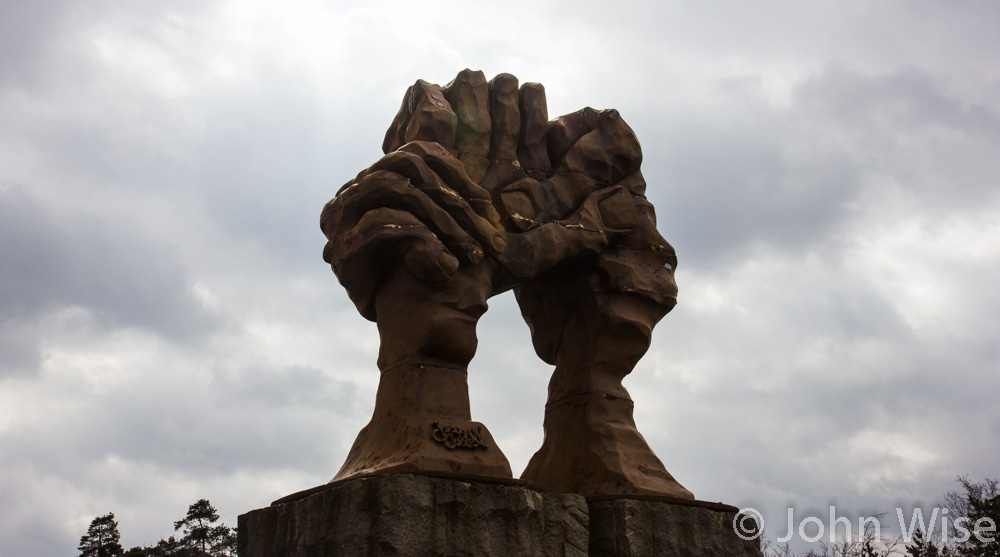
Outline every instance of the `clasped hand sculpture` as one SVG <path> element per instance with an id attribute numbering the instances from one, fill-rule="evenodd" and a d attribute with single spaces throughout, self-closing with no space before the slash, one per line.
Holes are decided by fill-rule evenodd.
<path id="1" fill-rule="evenodd" d="M 621 382 L 648 349 L 653 326 L 676 304 L 675 250 L 657 233 L 653 208 L 646 198 L 638 140 L 616 111 L 585 109 L 548 121 L 544 87 L 502 73 L 487 83 L 483 73 L 464 70 L 444 88 L 420 80 L 410 87 L 382 145 L 386 155 L 345 185 L 323 209 L 320 226 L 328 239 L 323 255 L 363 316 L 377 323 L 381 341 L 378 360 L 381 375 L 373 418 L 360 433 L 335 481 L 372 474 L 399 473 L 439 474 L 462 478 L 512 478 L 509 464 L 484 425 L 471 420 L 466 372 L 477 347 L 476 325 L 490 297 L 513 288 L 538 356 L 555 367 L 550 383 L 544 421 L 545 440 L 520 477 L 548 490 L 593 495 L 643 494 L 693 498 L 666 470 L 634 426 L 632 401 Z"/>

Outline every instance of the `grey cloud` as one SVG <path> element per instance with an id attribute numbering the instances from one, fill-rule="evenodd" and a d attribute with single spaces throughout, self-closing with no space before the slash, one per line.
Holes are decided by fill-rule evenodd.
<path id="1" fill-rule="evenodd" d="M 781 294 L 800 290 L 798 286 L 782 289 L 750 288 L 764 295 L 748 317 L 726 312 L 712 317 L 687 314 L 681 324 L 668 317 L 659 332 L 674 352 L 663 377 L 712 361 L 711 377 L 727 377 L 725 382 L 704 381 L 701 391 L 673 392 L 676 379 L 652 388 L 661 393 L 666 422 L 649 436 L 656 447 L 679 447 L 680 451 L 660 455 L 678 464 L 671 470 L 681 478 L 719 478 L 719 483 L 689 486 L 700 496 L 735 494 L 785 493 L 796 505 L 823 503 L 831 497 L 843 504 L 892 509 L 901 495 L 929 497 L 950 489 L 954 470 L 979 469 L 992 458 L 975 436 L 966 435 L 1000 419 L 990 398 L 1000 385 L 987 360 L 978 354 L 954 359 L 965 350 L 963 340 L 925 337 L 902 328 L 889 311 L 891 327 L 870 327 L 867 335 L 856 335 L 853 329 L 837 330 L 837 306 L 806 308 L 795 318 L 789 312 L 797 302 Z M 914 442 L 935 461 L 922 462 L 919 455 L 892 452 Z M 861 322 L 884 320 L 883 312 L 876 311 Z M 688 424 L 698 424 L 696 432 L 711 432 L 707 439 L 687 429 Z M 871 447 L 854 445 L 861 434 Z M 849 300 L 858 284 L 844 290 Z M 751 477 L 757 485 L 741 485 Z M 775 312 L 759 310 L 774 305 Z M 805 350 L 821 349 L 814 355 Z"/>
<path id="2" fill-rule="evenodd" d="M 818 507 L 834 496 L 855 506 L 880 506 L 901 496 L 933 497 L 952 486 L 953 474 L 995 475 L 995 368 L 1000 301 L 989 227 L 970 246 L 923 245 L 957 225 L 954 242 L 965 241 L 996 212 L 998 116 L 989 69 L 998 39 L 991 26 L 998 8 L 980 3 L 788 4 L 679 3 L 618 7 L 551 4 L 514 27 L 531 41 L 452 24 L 456 19 L 402 21 L 388 9 L 357 6 L 339 34 L 332 30 L 351 7 L 277 9 L 195 2 L 165 6 L 100 0 L 89 4 L 49 2 L 25 19 L 26 2 L 3 4 L 0 41 L 12 59 L 0 70 L 3 178 L 21 181 L 0 187 L 0 364 L 16 421 L 1 424 L 0 552 L 51 554 L 70 552 L 91 517 L 114 509 L 127 540 L 154 542 L 185 509 L 177 494 L 232 502 L 232 515 L 332 477 L 373 403 L 375 328 L 358 317 L 320 257 L 319 210 L 339 185 L 378 158 L 382 134 L 407 86 L 418 77 L 444 83 L 464 65 L 546 83 L 551 107 L 614 106 L 634 125 L 646 154 L 644 170 L 663 234 L 679 250 L 680 305 L 656 329 L 653 348 L 626 384 L 636 401 L 641 430 L 670 470 L 700 497 L 735 503 L 753 498 L 769 508 L 791 501 Z M 479 329 L 481 345 L 469 373 L 473 417 L 487 424 L 518 472 L 539 444 L 549 368 L 534 356 L 527 330 L 509 294 L 493 302 Z M 898 241 L 905 254 L 878 253 L 905 266 L 892 282 L 855 258 L 858 243 L 913 225 L 913 238 Z M 850 441 L 893 435 L 941 460 L 913 467 L 904 454 L 851 452 Z M 912 323 L 891 289 L 918 284 L 950 303 Z M 95 327 L 46 331 L 45 316 L 73 306 L 94 318 Z M 150 68 L 162 68 L 190 89 L 168 95 Z M 136 58 L 102 58 L 94 40 L 104 38 Z M 210 311 L 189 290 L 195 278 L 213 304 Z M 428 36 L 417 48 L 403 32 L 416 25 Z M 489 14 L 472 7 L 460 16 L 471 21 Z M 318 28 L 302 14 L 331 16 Z M 53 355 L 44 375 L 27 375 Z"/>
<path id="3" fill-rule="evenodd" d="M 485 423 L 508 457 L 515 475 L 520 473 L 530 457 L 541 446 L 543 411 L 547 395 L 547 386 L 553 367 L 543 362 L 534 352 L 528 327 L 521 316 L 512 291 L 490 299 L 489 309 L 481 320 L 477 329 L 479 348 L 469 367 L 469 384 L 473 418 Z"/>
<path id="4" fill-rule="evenodd" d="M 47 0 L 12 0 L 4 4 L 4 17 L 0 18 L 0 48 L 5 54 L 5 62 L 0 68 L 0 85 L 23 84 L 26 76 L 34 77 L 49 49 L 55 31 L 59 29 L 66 2 L 61 1 Z"/>
<path id="5" fill-rule="evenodd" d="M 316 113 L 318 104 L 315 99 L 299 97 L 293 90 L 279 90 L 266 97 L 245 97 L 224 111 L 209 115 L 209 135 L 191 155 L 194 166 L 194 182 L 207 185 L 198 194 L 202 197 L 214 223 L 239 240 L 252 242 L 284 265 L 302 269 L 303 263 L 311 267 L 322 261 L 320 255 L 325 239 L 319 229 L 319 213 L 326 201 L 332 198 L 341 184 L 377 158 L 377 151 L 366 155 L 355 143 L 334 135 L 339 126 L 328 113 Z M 375 136 L 371 137 L 369 144 L 378 145 Z"/>
<path id="6" fill-rule="evenodd" d="M 93 312 L 98 325 L 108 328 L 135 326 L 145 328 L 175 339 L 194 339 L 219 326 L 218 318 L 193 297 L 190 289 L 192 285 L 177 247 L 147 236 L 129 222 L 108 222 L 97 216 L 79 212 L 79 208 L 64 209 L 46 206 L 18 186 L 0 189 L 0 234 L 5 240 L 0 246 L 0 257 L 5 263 L 0 275 L 0 306 L 7 317 L 31 323 L 41 315 L 60 308 L 78 306 Z"/>
<path id="7" fill-rule="evenodd" d="M 940 76 L 916 68 L 904 68 L 881 72 L 865 72 L 839 64 L 832 65 L 797 88 L 794 99 L 803 114 L 809 114 L 817 126 L 824 126 L 827 134 L 849 146 L 868 174 L 888 178 L 901 186 L 927 211 L 965 210 L 996 199 L 995 188 L 991 178 L 1000 172 L 1000 163 L 987 154 L 1000 140 L 1000 105 L 986 103 L 973 92 L 963 94 Z"/>
<path id="8" fill-rule="evenodd" d="M 352 433 L 330 431 L 358 412 L 354 385 L 323 376 L 316 370 L 300 368 L 271 369 L 261 366 L 239 370 L 232 376 L 216 382 L 209 370 L 190 370 L 180 373 L 181 382 L 164 376 L 173 372 L 167 366 L 144 371 L 141 377 L 104 392 L 89 392 L 85 384 L 68 384 L 59 390 L 84 392 L 83 403 L 51 410 L 60 419 L 55 423 L 26 415 L 21 429 L 4 433 L 4 467 L 12 469 L 33 461 L 35 472 L 83 481 L 93 470 L 72 463 L 97 463 L 113 457 L 134 465 L 143 463 L 196 477 L 211 473 L 234 473 L 239 470 L 279 469 L 288 466 L 291 454 L 298 466 L 334 468 L 335 453 Z M 286 393 L 302 393 L 291 398 Z"/>
<path id="9" fill-rule="evenodd" d="M 5 54 L 5 63 L 0 69 L 0 86 L 33 94 L 50 93 L 50 88 L 63 89 L 70 87 L 76 90 L 81 84 L 78 80 L 87 80 L 89 73 L 96 69 L 87 55 L 94 45 L 82 40 L 88 32 L 96 30 L 127 29 L 147 34 L 173 17 L 192 17 L 200 10 L 207 10 L 218 2 L 181 0 L 166 7 L 140 3 L 123 4 L 110 0 L 96 0 L 82 4 L 68 0 L 8 0 L 2 6 L 3 16 L 0 20 L 0 46 Z"/>
<path id="10" fill-rule="evenodd" d="M 255 365 L 237 369 L 220 369 L 214 375 L 214 384 L 221 400 L 227 405 L 250 405 L 271 412 L 279 412 L 283 409 L 298 408 L 329 408 L 347 414 L 356 409 L 352 407 L 358 393 L 356 385 L 335 379 L 316 367 L 295 365 L 273 367 Z"/>
<path id="11" fill-rule="evenodd" d="M 648 194 L 657 208 L 659 228 L 676 247 L 681 265 L 718 266 L 726 260 L 739 261 L 758 253 L 760 247 L 772 247 L 798 253 L 831 236 L 845 215 L 847 205 L 860 188 L 860 170 L 857 164 L 844 154 L 833 152 L 815 153 L 815 158 L 805 161 L 795 160 L 787 152 L 789 144 L 799 139 L 780 122 L 784 115 L 769 112 L 776 122 L 768 122 L 766 117 L 750 122 L 702 115 L 666 122 L 663 127 L 664 142 L 652 141 L 657 157 L 646 162 L 644 172 L 650 184 Z"/>
<path id="12" fill-rule="evenodd" d="M 900 129 L 909 130 L 939 126 L 957 129 L 997 129 L 1000 119 L 991 107 L 950 95 L 947 86 L 934 76 L 916 68 L 905 68 L 876 73 L 853 70 L 840 63 L 826 67 L 823 72 L 805 81 L 796 90 L 797 101 L 822 112 L 832 121 L 840 122 L 843 127 L 864 131 L 872 126 L 889 127 L 898 133 Z"/>
<path id="13" fill-rule="evenodd" d="M 655 128 L 652 140 L 644 142 L 646 176 L 663 231 L 678 249 L 680 264 L 718 265 L 761 254 L 761 248 L 772 248 L 797 254 L 823 243 L 826 257 L 840 258 L 844 247 L 838 237 L 851 232 L 845 228 L 860 210 L 870 210 L 872 193 L 899 186 L 912 203 L 928 212 L 965 210 L 996 200 L 996 189 L 989 177 L 1000 173 L 1000 163 L 987 153 L 1000 139 L 1000 119 L 996 108 L 955 94 L 926 72 L 910 69 L 870 74 L 835 64 L 797 85 L 788 107 L 775 107 L 758 99 L 751 89 L 716 108 L 717 113 L 670 114 Z M 721 87 L 742 87 L 730 82 Z"/>
<path id="14" fill-rule="evenodd" d="M 21 376 L 28 375 L 38 370 L 41 364 L 43 355 L 38 340 L 38 333 L 31 324 L 14 319 L 0 321 L 0 379 L 11 376 Z"/>

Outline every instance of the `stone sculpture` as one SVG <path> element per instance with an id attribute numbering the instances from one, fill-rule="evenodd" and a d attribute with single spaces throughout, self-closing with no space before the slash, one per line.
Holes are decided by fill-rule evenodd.
<path id="1" fill-rule="evenodd" d="M 512 478 L 509 464 L 484 425 L 471 420 L 466 373 L 477 346 L 476 326 L 491 296 L 513 289 L 538 355 L 554 367 L 544 418 L 545 439 L 520 478 L 548 490 L 586 495 L 658 495 L 693 499 L 693 495 L 672 478 L 635 427 L 632 402 L 621 382 L 648 349 L 652 328 L 676 304 L 675 252 L 656 230 L 654 210 L 646 198 L 638 140 L 616 110 L 584 109 L 549 121 L 543 86 L 501 73 L 488 82 L 482 72 L 463 71 L 445 87 L 419 80 L 408 90 L 382 144 L 385 156 L 342 187 L 321 213 L 321 227 L 328 240 L 323 254 L 362 315 L 377 323 L 381 341 L 378 364 L 381 374 L 374 415 L 358 437 L 334 481 L 386 473 L 412 473 L 469 478 Z"/>

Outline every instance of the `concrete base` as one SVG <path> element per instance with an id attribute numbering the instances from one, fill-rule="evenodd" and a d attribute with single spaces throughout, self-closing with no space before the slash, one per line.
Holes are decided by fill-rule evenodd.
<path id="1" fill-rule="evenodd" d="M 577 494 L 539 492 L 523 482 L 475 481 L 401 474 L 366 477 L 322 486 L 277 500 L 270 506 L 238 517 L 238 552 L 241 557 L 399 556 L 540 557 L 626 556 L 675 557 L 762 557 L 757 542 L 740 540 L 732 529 L 737 509 L 716 503 L 660 497 L 637 499 L 599 497 L 588 500 Z"/>

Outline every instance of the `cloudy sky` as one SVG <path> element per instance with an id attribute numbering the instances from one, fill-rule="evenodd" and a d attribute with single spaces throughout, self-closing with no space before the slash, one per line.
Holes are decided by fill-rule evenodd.
<path id="1" fill-rule="evenodd" d="M 331 479 L 373 409 L 378 331 L 359 315 L 321 257 L 320 209 L 342 183 L 375 161 L 405 88 L 419 78 L 443 84 L 465 67 L 544 83 L 552 117 L 588 106 L 619 109 L 643 144 L 645 174 L 661 231 L 678 250 L 679 305 L 655 330 L 652 348 L 628 380 L 640 429 L 671 472 L 700 499 L 757 507 L 780 523 L 788 507 L 822 514 L 833 503 L 844 516 L 935 503 L 961 473 L 976 479 L 1000 476 L 1000 291 L 1000 32 L 1000 3 L 975 0 L 606 2 L 384 4 L 206 0 L 170 2 L 4 0 L 0 10 L 0 557 L 72 554 L 92 517 L 114 511 L 126 548 L 165 538 L 193 501 L 208 497 L 233 527 L 239 514 Z M 487 424 L 518 474 L 539 444 L 549 368 L 535 357 L 513 296 L 495 297 L 479 328 L 480 350 L 469 371 L 474 418 Z"/>

